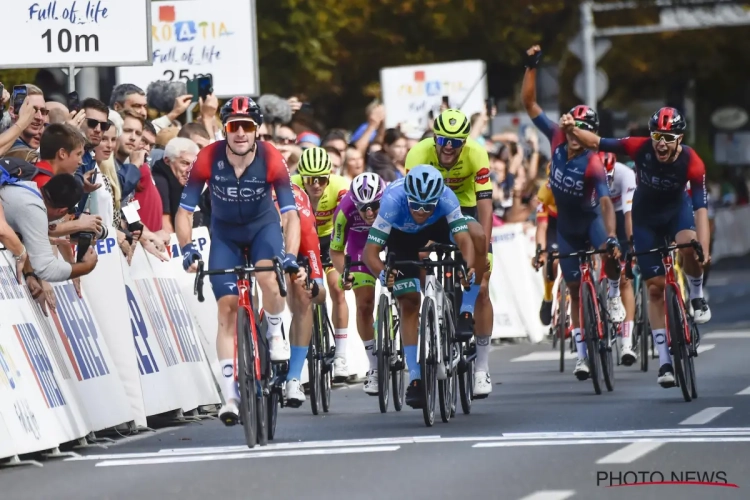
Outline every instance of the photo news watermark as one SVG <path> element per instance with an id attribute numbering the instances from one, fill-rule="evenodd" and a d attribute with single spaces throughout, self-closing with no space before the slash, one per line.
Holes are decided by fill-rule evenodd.
<path id="1" fill-rule="evenodd" d="M 728 481 L 726 471 L 708 470 L 704 471 L 597 471 L 596 485 L 602 487 L 643 486 L 674 485 L 713 486 L 718 487 L 739 488 L 738 484 Z"/>

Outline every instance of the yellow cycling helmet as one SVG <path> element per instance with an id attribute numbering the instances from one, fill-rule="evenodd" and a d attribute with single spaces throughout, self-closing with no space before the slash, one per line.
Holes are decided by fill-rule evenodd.
<path id="1" fill-rule="evenodd" d="M 302 176 L 326 176 L 330 174 L 332 169 L 332 163 L 327 151 L 320 147 L 310 147 L 303 152 L 297 166 L 298 173 Z"/>
<path id="2" fill-rule="evenodd" d="M 465 139 L 469 136 L 471 126 L 468 117 L 461 111 L 457 109 L 446 109 L 434 120 L 433 129 L 434 134 L 448 138 Z"/>

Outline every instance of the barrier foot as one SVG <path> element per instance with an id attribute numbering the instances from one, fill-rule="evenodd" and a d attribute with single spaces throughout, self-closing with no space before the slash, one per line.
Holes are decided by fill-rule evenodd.
<path id="1" fill-rule="evenodd" d="M 189 417 L 195 418 L 199 420 L 209 420 L 217 418 L 209 414 L 204 409 L 204 407 L 200 407 L 188 412 Z"/>
<path id="2" fill-rule="evenodd" d="M 47 459 L 61 458 L 65 457 L 74 458 L 78 458 L 82 455 L 71 451 L 65 452 L 60 451 L 59 447 L 56 447 L 42 454 Z"/>
<path id="3" fill-rule="evenodd" d="M 73 447 L 75 449 L 82 449 L 95 447 L 100 448 L 107 449 L 108 447 L 107 445 L 99 443 L 91 442 L 87 441 L 87 437 L 83 437 L 78 439 L 78 444 Z"/>
<path id="4" fill-rule="evenodd" d="M 113 443 L 117 442 L 113 439 L 104 437 L 98 438 L 93 431 L 90 434 L 86 436 L 88 440 L 89 441 L 93 443 Z"/>
<path id="5" fill-rule="evenodd" d="M 137 426 L 135 430 L 138 432 L 156 432 L 156 430 L 150 427 L 146 426 Z"/>
<path id="6" fill-rule="evenodd" d="M 187 413 L 188 415 L 185 414 L 182 409 L 179 409 L 174 412 L 174 416 L 170 420 L 173 422 L 185 423 L 186 422 L 200 422 L 201 420 L 199 417 L 191 415 L 192 411 Z"/>
<path id="7" fill-rule="evenodd" d="M 14 467 L 19 466 L 30 465 L 40 467 L 44 467 L 41 463 L 35 460 L 21 460 L 18 455 L 14 455 L 5 461 L 0 463 L 0 467 Z"/>

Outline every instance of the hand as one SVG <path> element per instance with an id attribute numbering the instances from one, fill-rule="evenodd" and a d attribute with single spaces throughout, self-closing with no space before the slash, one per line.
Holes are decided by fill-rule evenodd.
<path id="1" fill-rule="evenodd" d="M 373 108 L 368 117 L 368 122 L 373 125 L 379 126 L 385 119 L 385 109 L 383 105 L 379 104 Z"/>
<path id="2" fill-rule="evenodd" d="M 386 285 L 385 269 L 380 271 L 378 278 L 380 282 L 381 286 L 385 287 Z"/>
<path id="3" fill-rule="evenodd" d="M 24 100 L 20 110 L 16 111 L 17 117 L 16 124 L 23 130 L 33 123 L 35 118 L 36 113 L 36 109 L 30 104 L 30 100 L 28 98 Z"/>
<path id="4" fill-rule="evenodd" d="M 92 177 L 96 171 L 95 169 L 84 174 L 84 193 L 90 193 L 98 189 L 103 185 L 100 183 L 94 184 L 90 181 Z"/>
<path id="5" fill-rule="evenodd" d="M 81 214 L 79 219 L 79 223 L 81 227 L 80 231 L 91 232 L 95 234 L 100 234 L 102 229 L 102 217 L 95 215 L 85 214 Z"/>
<path id="6" fill-rule="evenodd" d="M 347 291 L 352 289 L 353 287 L 354 279 L 350 272 L 347 278 L 349 278 L 345 281 L 343 280 L 343 276 L 340 276 L 339 281 L 339 288 L 344 290 Z"/>
<path id="7" fill-rule="evenodd" d="M 37 299 L 43 292 L 43 289 L 40 282 L 37 278 L 33 276 L 26 277 L 26 284 L 33 299 Z"/>
<path id="8" fill-rule="evenodd" d="M 287 101 L 292 110 L 293 114 L 300 110 L 302 106 L 302 102 L 300 102 L 298 98 L 293 96 L 293 97 L 288 98 Z"/>
<path id="9" fill-rule="evenodd" d="M 81 288 L 81 282 L 80 278 L 73 278 L 72 281 L 75 290 L 79 298 L 83 299 Z"/>
<path id="10" fill-rule="evenodd" d="M 139 168 L 145 163 L 145 159 L 148 152 L 142 149 L 134 151 L 130 154 L 129 162 Z"/>
<path id="11" fill-rule="evenodd" d="M 300 271 L 300 267 L 297 261 L 297 257 L 295 255 L 286 253 L 283 262 L 283 269 L 285 273 L 292 274 L 298 274 Z"/>
<path id="12" fill-rule="evenodd" d="M 546 252 L 541 252 L 539 255 L 532 258 L 532 266 L 537 270 L 538 270 L 544 266 L 546 262 Z"/>
<path id="13" fill-rule="evenodd" d="M 10 94 L 7 89 L 6 90 L 3 86 L 3 90 L 1 95 L 0 96 L 0 105 L 3 105 L 7 103 L 10 99 Z"/>
<path id="14" fill-rule="evenodd" d="M 199 97 L 200 113 L 201 117 L 204 117 L 204 120 L 209 120 L 214 118 L 217 112 L 218 108 L 218 99 L 214 94 L 210 94 L 204 99 Z"/>
<path id="15" fill-rule="evenodd" d="M 20 258 L 16 259 L 16 275 L 17 281 L 21 286 L 23 283 L 23 270 L 26 263 L 28 259 L 28 254 L 24 249 L 23 254 Z"/>
<path id="16" fill-rule="evenodd" d="M 466 276 L 462 278 L 462 286 L 466 287 L 469 286 L 473 285 L 475 280 L 475 270 L 473 267 L 468 269 Z"/>
<path id="17" fill-rule="evenodd" d="M 145 250 L 156 257 L 163 262 L 167 262 L 170 258 L 164 253 L 164 250 L 159 250 L 158 246 L 156 245 L 155 240 L 142 240 L 141 244 Z"/>
<path id="18" fill-rule="evenodd" d="M 566 131 L 572 131 L 575 127 L 575 121 L 572 115 L 566 113 L 561 116 L 559 124 L 562 129 Z"/>
<path id="19" fill-rule="evenodd" d="M 537 131 L 535 127 L 527 127 L 525 133 L 525 137 L 528 142 L 532 147 L 533 151 L 538 151 L 539 147 L 539 137 Z"/>
<path id="20" fill-rule="evenodd" d="M 36 302 L 39 304 L 45 316 L 49 316 L 47 309 L 48 305 L 51 311 L 56 310 L 56 298 L 52 287 L 46 280 L 41 282 L 42 293 L 36 298 Z"/>
<path id="21" fill-rule="evenodd" d="M 541 59 L 542 53 L 541 47 L 538 45 L 534 45 L 527 50 L 525 54 L 525 67 L 529 69 L 533 69 L 537 67 Z"/>
<path id="22" fill-rule="evenodd" d="M 191 273 L 196 272 L 197 268 L 197 264 L 194 262 L 203 259 L 200 253 L 195 247 L 192 243 L 189 243 L 180 250 L 183 256 L 183 267 L 187 272 Z"/>
<path id="23" fill-rule="evenodd" d="M 305 287 L 307 278 L 307 272 L 305 268 L 304 267 L 300 267 L 296 274 L 295 283 L 303 287 Z"/>
<path id="24" fill-rule="evenodd" d="M 85 254 L 82 259 L 82 263 L 87 264 L 92 271 L 94 269 L 98 261 L 98 255 L 93 246 L 88 248 L 88 250 Z"/>
<path id="25" fill-rule="evenodd" d="M 80 111 L 70 113 L 70 118 L 65 122 L 68 124 L 78 129 L 80 128 L 86 118 L 85 109 L 78 110 Z"/>
<path id="26" fill-rule="evenodd" d="M 172 111 L 168 114 L 175 119 L 181 115 L 190 107 L 192 100 L 192 94 L 187 94 L 185 95 L 179 96 L 175 99 Z"/>
<path id="27" fill-rule="evenodd" d="M 621 255 L 621 251 L 618 239 L 614 236 L 610 236 L 607 240 L 606 245 L 610 255 L 615 259 L 619 259 Z"/>

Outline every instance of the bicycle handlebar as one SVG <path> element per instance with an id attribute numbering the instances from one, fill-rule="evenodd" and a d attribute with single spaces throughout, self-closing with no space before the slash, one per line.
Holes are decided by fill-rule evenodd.
<path id="1" fill-rule="evenodd" d="M 277 257 L 273 257 L 273 266 L 265 266 L 261 267 L 251 266 L 239 266 L 229 269 L 222 269 L 203 271 L 205 263 L 201 260 L 198 261 L 198 268 L 194 284 L 194 294 L 196 294 L 199 302 L 204 302 L 205 298 L 203 292 L 203 280 L 205 276 L 231 274 L 235 274 L 239 276 L 247 274 L 253 274 L 259 272 L 274 272 L 281 297 L 287 297 L 287 291 L 286 284 L 281 260 Z"/>
<path id="2" fill-rule="evenodd" d="M 311 270 L 310 261 L 309 257 L 305 256 L 298 257 L 298 262 L 301 266 L 305 268 L 306 272 L 306 281 L 305 285 L 307 289 L 310 289 L 313 298 L 317 297 L 319 291 L 319 287 L 317 283 L 311 279 Z"/>
<path id="3" fill-rule="evenodd" d="M 566 254 L 561 254 L 556 250 L 548 250 L 548 259 L 552 260 L 557 259 L 578 258 L 580 259 L 584 257 L 589 256 L 600 254 L 609 253 L 610 249 L 609 248 L 597 249 L 593 249 L 583 250 Z"/>
<path id="4" fill-rule="evenodd" d="M 459 272 L 465 279 L 468 273 L 464 261 L 458 262 L 457 260 L 450 258 L 446 260 L 440 260 L 434 261 L 427 257 L 421 260 L 402 260 L 396 261 L 394 254 L 389 253 L 387 257 L 386 268 L 386 277 L 390 274 L 393 268 L 398 266 L 409 265 L 430 269 L 447 265 L 459 268 Z M 452 247 L 452 251 L 457 250 L 455 246 L 451 245 L 436 244 L 419 249 L 419 252 L 434 251 L 432 248 L 439 246 L 446 248 Z M 467 286 L 461 285 L 464 291 L 469 291 L 471 285 Z"/>
<path id="5" fill-rule="evenodd" d="M 682 244 L 672 244 L 654 248 L 646 251 L 626 254 L 626 267 L 625 272 L 628 279 L 634 279 L 634 275 L 632 269 L 632 259 L 635 257 L 656 253 L 660 253 L 663 257 L 675 250 L 686 248 L 693 248 L 697 255 L 699 262 L 704 263 L 705 257 L 701 244 L 697 240 L 693 239 L 691 242 Z"/>
<path id="6" fill-rule="evenodd" d="M 345 255 L 345 262 L 344 269 L 342 275 L 342 282 L 346 284 L 349 280 L 350 268 L 356 266 L 367 266 L 363 261 L 352 261 L 351 255 Z"/>

